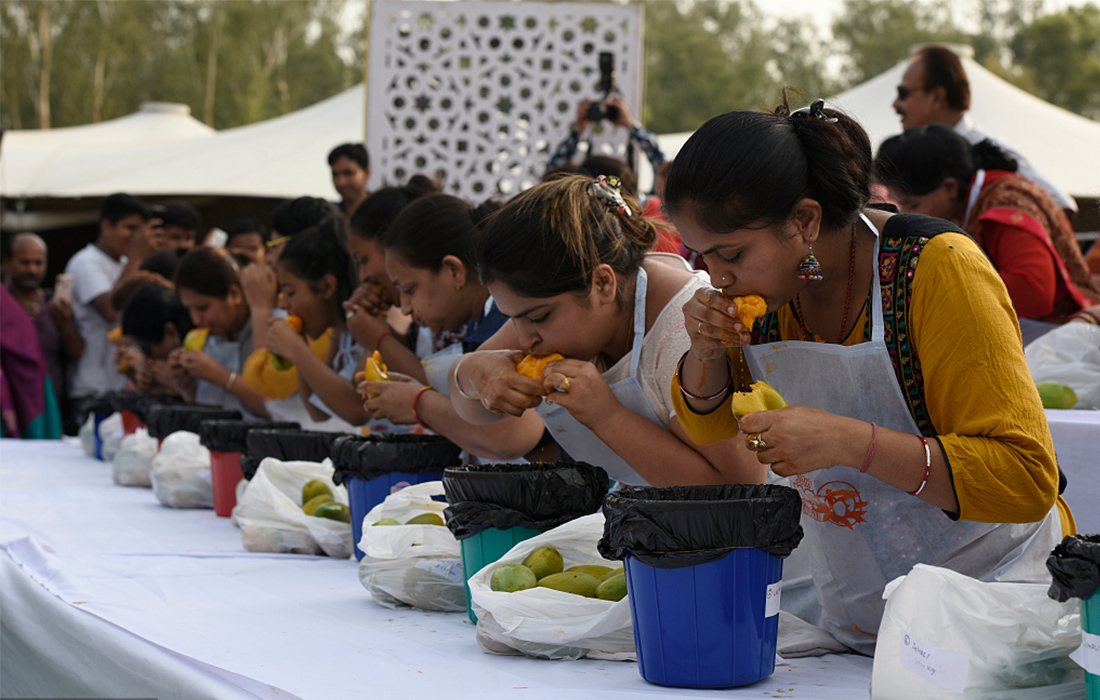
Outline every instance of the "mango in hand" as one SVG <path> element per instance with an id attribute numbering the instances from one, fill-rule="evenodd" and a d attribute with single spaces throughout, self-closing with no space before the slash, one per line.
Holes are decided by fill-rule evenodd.
<path id="1" fill-rule="evenodd" d="M 209 328 L 195 328 L 187 333 L 183 341 L 182 346 L 185 350 L 194 351 L 200 351 L 204 349 L 209 333 Z"/>
<path id="2" fill-rule="evenodd" d="M 273 353 L 268 355 L 272 366 L 278 371 L 288 371 L 293 365 L 289 360 Z M 297 316 L 291 315 L 284 320 L 295 332 L 301 334 L 303 327 L 303 323 L 301 318 Z"/>
<path id="3" fill-rule="evenodd" d="M 556 353 L 544 356 L 528 355 L 521 360 L 516 366 L 517 373 L 536 381 L 541 381 L 547 364 L 553 361 L 565 359 L 561 354 Z"/>
<path id="4" fill-rule="evenodd" d="M 751 385 L 749 392 L 738 392 L 733 394 L 731 400 L 731 408 L 735 417 L 739 422 L 746 415 L 759 411 L 776 409 L 786 407 L 787 403 L 779 393 L 762 380 Z"/>
<path id="5" fill-rule="evenodd" d="M 736 305 L 738 318 L 742 323 L 746 331 L 751 330 L 756 318 L 765 314 L 767 310 L 766 303 L 760 296 L 755 295 L 742 296 L 734 297 L 730 300 Z"/>
<path id="6" fill-rule="evenodd" d="M 358 374 L 355 379 L 363 381 L 389 381 L 388 373 L 388 369 L 382 359 L 380 352 L 376 350 L 371 357 L 367 358 L 361 377 Z M 366 392 L 365 398 L 375 398 L 377 393 Z"/>

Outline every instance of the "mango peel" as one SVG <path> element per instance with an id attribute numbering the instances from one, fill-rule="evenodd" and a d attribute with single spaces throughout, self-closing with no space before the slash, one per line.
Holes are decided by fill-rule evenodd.
<path id="1" fill-rule="evenodd" d="M 204 349 L 209 333 L 209 328 L 195 328 L 188 332 L 185 337 L 182 344 L 183 348 L 190 351 L 200 351 Z"/>
<path id="2" fill-rule="evenodd" d="M 269 358 L 272 366 L 278 371 L 286 371 L 293 367 L 293 364 L 287 359 L 273 353 L 269 353 Z M 303 327 L 303 323 L 301 318 L 297 316 L 291 315 L 284 320 L 295 332 L 301 334 Z"/>
<path id="3" fill-rule="evenodd" d="M 759 295 L 735 296 L 730 300 L 736 305 L 737 311 L 737 316 L 746 330 L 751 329 L 757 318 L 765 314 L 767 310 L 766 302 Z"/>
<path id="4" fill-rule="evenodd" d="M 554 361 L 565 359 L 560 353 L 553 353 L 545 356 L 528 355 L 521 360 L 516 366 L 516 372 L 535 381 L 541 381 L 547 364 Z"/>
<path id="5" fill-rule="evenodd" d="M 782 408 L 788 405 L 782 396 L 765 382 L 760 381 L 750 385 L 750 391 L 733 393 L 731 399 L 731 409 L 735 418 L 739 421 L 749 414 L 759 411 Z"/>

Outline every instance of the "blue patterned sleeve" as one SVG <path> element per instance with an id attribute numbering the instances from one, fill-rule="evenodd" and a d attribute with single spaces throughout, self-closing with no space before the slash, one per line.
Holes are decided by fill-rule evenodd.
<path id="1" fill-rule="evenodd" d="M 645 154 L 653 169 L 656 170 L 661 164 L 665 163 L 667 159 L 661 150 L 656 137 L 653 133 L 643 128 L 636 123 L 631 128 L 630 135 L 632 139 L 636 141 Z"/>
<path id="2" fill-rule="evenodd" d="M 579 140 L 580 133 L 571 128 L 569 136 L 558 145 L 545 168 L 551 170 L 570 160 L 576 152 Z"/>

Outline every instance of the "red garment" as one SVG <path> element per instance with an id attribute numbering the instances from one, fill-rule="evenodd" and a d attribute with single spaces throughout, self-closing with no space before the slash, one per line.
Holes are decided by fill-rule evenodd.
<path id="1" fill-rule="evenodd" d="M 1088 308 L 1100 300 L 1100 291 L 1092 282 L 1071 226 L 1057 203 L 1039 186 L 1014 173 L 992 170 L 986 172 L 983 186 L 967 222 L 966 230 L 989 255 L 1009 291 L 1018 316 L 1059 323 L 1081 308 Z"/>

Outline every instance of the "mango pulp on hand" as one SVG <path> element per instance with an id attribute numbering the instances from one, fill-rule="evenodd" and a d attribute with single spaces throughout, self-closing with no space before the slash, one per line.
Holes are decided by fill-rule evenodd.
<path id="1" fill-rule="evenodd" d="M 776 409 L 786 407 L 787 403 L 779 393 L 762 380 L 751 385 L 749 392 L 738 392 L 733 394 L 731 400 L 731 408 L 735 418 L 739 421 L 748 414 L 759 411 Z"/>
<path id="2" fill-rule="evenodd" d="M 557 353 L 543 356 L 528 355 L 521 360 L 516 366 L 517 373 L 536 381 L 541 381 L 546 366 L 549 362 L 565 359 L 561 354 Z"/>
<path id="3" fill-rule="evenodd" d="M 736 306 L 738 318 L 742 323 L 746 331 L 751 330 L 756 318 L 765 314 L 767 309 L 765 301 L 758 295 L 737 296 L 731 299 Z"/>
<path id="4" fill-rule="evenodd" d="M 185 337 L 182 344 L 183 348 L 190 351 L 200 351 L 204 349 L 209 332 L 209 328 L 195 328 L 188 332 Z"/>
<path id="5" fill-rule="evenodd" d="M 278 371 L 288 371 L 293 365 L 290 361 L 274 353 L 270 353 L 269 358 L 272 366 Z M 303 327 L 303 323 L 301 318 L 297 316 L 291 315 L 284 320 L 295 332 L 301 334 Z"/>

